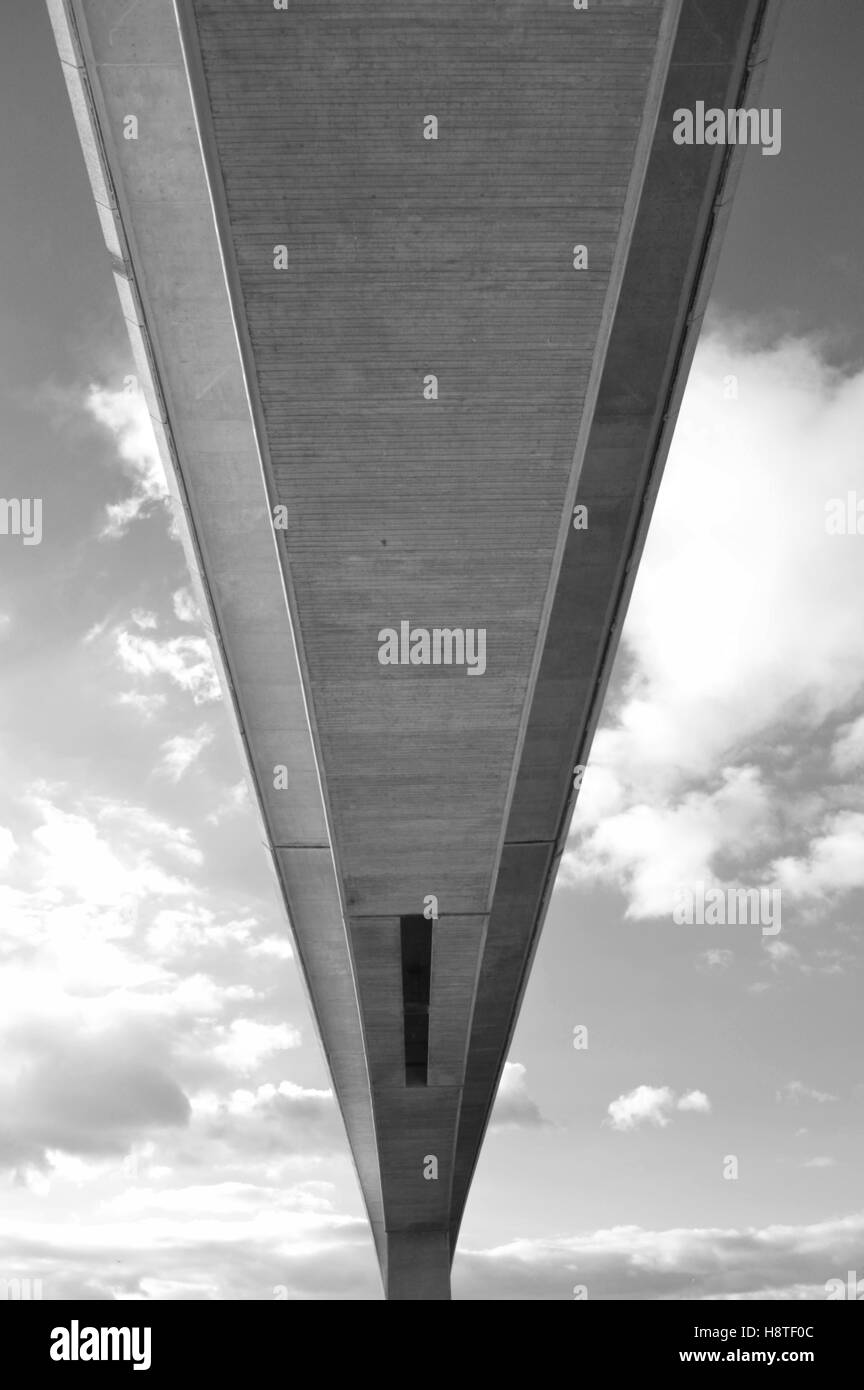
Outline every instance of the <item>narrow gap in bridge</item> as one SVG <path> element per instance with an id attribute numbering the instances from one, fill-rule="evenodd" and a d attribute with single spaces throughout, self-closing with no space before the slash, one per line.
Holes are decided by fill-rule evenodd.
<path id="1" fill-rule="evenodd" d="M 400 917 L 405 1064 L 405 1086 L 427 1086 L 432 936 L 430 922 L 421 915 Z"/>

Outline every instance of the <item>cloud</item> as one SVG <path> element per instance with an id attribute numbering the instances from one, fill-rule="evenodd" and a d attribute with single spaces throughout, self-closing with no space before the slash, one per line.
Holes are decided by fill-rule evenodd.
<path id="1" fill-rule="evenodd" d="M 209 1091 L 192 1096 L 193 1128 L 198 1163 L 205 1158 L 225 1164 L 232 1158 L 243 1157 L 244 1161 L 260 1162 L 275 1155 L 342 1152 L 347 1142 L 332 1089 L 312 1089 L 283 1079 L 278 1085 L 266 1083 L 253 1088 L 235 1090 L 225 1097 Z"/>
<path id="2" fill-rule="evenodd" d="M 204 749 L 213 741 L 214 735 L 213 731 L 202 725 L 193 735 L 177 735 L 166 741 L 161 745 L 162 760 L 157 770 L 158 773 L 167 777 L 176 784 L 196 760 Z"/>
<path id="3" fill-rule="evenodd" d="M 845 811 L 829 816 L 821 833 L 814 836 L 806 856 L 781 858 L 775 861 L 771 872 L 783 892 L 801 898 L 823 899 L 856 888 L 864 887 L 864 813 Z"/>
<path id="4" fill-rule="evenodd" d="M 700 968 L 707 970 L 726 970 L 734 960 L 734 952 L 726 948 L 711 948 L 699 954 Z"/>
<path id="5" fill-rule="evenodd" d="M 247 1217 L 261 1207 L 262 1200 L 285 1211 L 292 1210 L 304 1212 L 332 1212 L 334 1203 L 327 1194 L 332 1191 L 333 1184 L 313 1180 L 279 1189 L 265 1189 L 254 1183 L 235 1181 L 220 1181 L 195 1185 L 160 1188 L 130 1188 L 106 1204 L 107 1208 L 119 1216 L 151 1217 L 154 1213 L 190 1216 L 211 1216 L 215 1213 L 228 1217 Z"/>
<path id="6" fill-rule="evenodd" d="M 817 1156 L 806 1161 L 802 1166 L 806 1168 L 813 1168 L 822 1169 L 836 1166 L 836 1160 L 830 1157 L 824 1156 Z"/>
<path id="7" fill-rule="evenodd" d="M 154 716 L 167 705 L 167 698 L 164 694 L 158 693 L 147 694 L 142 692 L 132 691 L 121 693 L 117 698 L 117 704 L 125 705 L 135 709 L 142 714 L 145 720 L 150 721 Z"/>
<path id="8" fill-rule="evenodd" d="M 128 673 L 148 678 L 161 675 L 192 696 L 195 705 L 221 700 L 221 690 L 209 646 L 205 638 L 188 635 L 160 641 L 140 635 L 127 629 L 119 629 L 115 634 L 116 652 L 120 665 Z"/>
<path id="9" fill-rule="evenodd" d="M 156 863 L 155 849 L 190 862 L 200 862 L 200 853 L 194 846 L 188 831 L 147 815 L 139 809 L 116 803 L 83 805 L 68 811 L 39 796 L 31 801 L 41 820 L 32 833 L 33 855 L 38 866 L 37 886 L 46 904 L 65 898 L 99 908 L 125 909 L 132 903 L 190 892 L 189 882 Z M 103 832 L 113 825 L 113 844 Z M 146 834 L 142 836 L 142 817 Z"/>
<path id="10" fill-rule="evenodd" d="M 134 1138 L 153 1128 L 184 1126 L 192 1110 L 180 1087 L 162 1068 L 129 1051 L 124 1035 L 114 1032 L 106 1035 L 51 1037 L 31 1027 L 20 1041 L 26 1042 L 26 1059 L 18 1058 L 17 1074 L 0 1085 L 0 1165 L 12 1166 L 27 1162 L 44 1164 L 50 1148 L 81 1154 L 124 1153 Z M 17 1040 L 14 1033 L 5 1038 L 8 1068 L 10 1051 Z"/>
<path id="11" fill-rule="evenodd" d="M 763 836 L 773 814 L 770 792 L 757 768 L 749 767 L 724 769 L 719 786 L 710 791 L 690 790 L 682 793 L 676 804 L 634 802 L 624 805 L 619 796 L 619 809 L 613 812 L 608 804 L 602 814 L 591 800 L 591 766 L 582 785 L 588 799 L 583 809 L 592 826 L 578 855 L 565 854 L 564 881 L 577 884 L 595 881 L 625 885 L 629 898 L 627 917 L 671 916 L 677 885 L 717 881 L 712 867 L 717 856 L 748 853 Z"/>
<path id="12" fill-rule="evenodd" d="M 255 956 L 270 957 L 274 959 L 289 960 L 294 958 L 293 946 L 286 936 L 268 936 L 250 946 L 250 955 Z"/>
<path id="13" fill-rule="evenodd" d="M 11 831 L 4 827 L 0 826 L 0 871 L 6 870 L 17 850 L 17 843 Z"/>
<path id="14" fill-rule="evenodd" d="M 825 363 L 812 343 L 788 340 L 769 348 L 754 345 L 728 324 L 704 334 L 697 351 L 627 618 L 608 713 L 594 741 L 561 874 L 574 886 L 601 882 L 623 887 L 631 919 L 665 915 L 676 883 L 724 879 L 732 863 L 747 864 L 752 885 L 775 873 L 786 894 L 813 898 L 863 885 L 864 830 L 854 783 L 801 797 L 795 761 L 782 750 L 815 745 L 832 720 L 841 727 L 833 752 L 836 771 L 853 771 L 861 749 L 861 716 L 849 723 L 849 710 L 864 691 L 864 654 L 855 604 L 836 602 L 836 594 L 861 592 L 864 583 L 864 548 L 826 534 L 825 503 L 859 485 L 864 373 L 846 377 Z M 722 380 L 730 373 L 739 377 L 738 400 L 722 400 Z M 803 837 L 811 843 L 803 854 L 796 845 Z"/>
<path id="15" fill-rule="evenodd" d="M 163 907 L 154 916 L 146 936 L 147 949 L 162 961 L 182 962 L 185 970 L 192 968 L 196 962 L 205 963 L 211 972 L 221 971 L 218 958 L 224 954 L 226 974 L 231 978 L 238 978 L 243 967 L 261 961 L 289 960 L 293 958 L 293 948 L 287 935 L 269 934 L 256 916 L 235 917 L 225 914 L 220 918 L 214 910 L 201 903 L 187 903 L 180 906 Z M 272 965 L 267 979 L 272 983 Z"/>
<path id="16" fill-rule="evenodd" d="M 509 1061 L 505 1064 L 490 1119 L 490 1131 L 499 1131 L 509 1128 L 539 1128 L 547 1125 L 548 1121 L 544 1119 L 537 1105 L 528 1094 L 525 1065 Z"/>
<path id="17" fill-rule="evenodd" d="M 162 908 L 155 916 L 147 935 L 147 947 L 161 959 L 185 956 L 205 950 L 212 952 L 233 945 L 247 953 L 251 948 L 257 923 L 254 918 L 218 920 L 215 912 L 202 904 L 185 904 L 179 907 Z"/>
<path id="18" fill-rule="evenodd" d="M 158 620 L 155 614 L 145 610 L 135 609 L 130 612 L 130 618 L 133 624 L 142 631 L 152 631 L 158 629 Z"/>
<path id="19" fill-rule="evenodd" d="M 129 803 L 96 799 L 76 802 L 75 809 L 66 810 L 44 797 L 34 795 L 30 802 L 40 821 L 31 835 L 39 865 L 38 887 L 49 894 L 66 893 L 93 906 L 115 906 L 132 898 L 140 901 L 191 892 L 190 882 L 163 868 L 156 860 L 163 855 L 187 865 L 202 863 L 202 855 L 188 829 L 159 818 Z"/>
<path id="20" fill-rule="evenodd" d="M 250 798 L 248 784 L 244 781 L 240 781 L 229 788 L 217 806 L 205 818 L 208 824 L 218 825 L 228 817 L 241 813 L 245 813 L 250 804 Z"/>
<path id="21" fill-rule="evenodd" d="M 175 615 L 181 622 L 194 623 L 201 622 L 198 606 L 189 589 L 184 587 L 174 592 L 173 597 L 173 607 Z"/>
<path id="22" fill-rule="evenodd" d="M 110 1300 L 381 1300 L 382 1292 L 366 1220 L 340 1214 L 315 1199 L 330 1192 L 310 1184 L 256 1184 L 238 1179 L 207 1184 L 182 1181 L 120 1196 L 99 1220 L 52 1221 L 41 1230 L 18 1219 L 8 1223 L 5 1247 L 9 1267 L 24 1268 L 42 1279 L 46 1299 L 85 1297 Z M 590 1300 L 826 1300 L 826 1282 L 858 1267 L 864 1238 L 864 1212 L 809 1225 L 648 1229 L 633 1224 L 549 1239 L 521 1239 L 483 1250 L 460 1244 L 453 1266 L 454 1299 L 469 1301 L 571 1301 L 575 1286 L 586 1286 Z"/>
<path id="23" fill-rule="evenodd" d="M 157 816 L 142 807 L 124 801 L 97 799 L 92 802 L 98 823 L 123 837 L 144 852 L 153 853 L 158 850 L 187 864 L 203 864 L 203 857 L 190 830 L 186 827 Z"/>
<path id="24" fill-rule="evenodd" d="M 709 1113 L 711 1108 L 708 1097 L 701 1091 L 695 1090 L 682 1096 L 677 1102 L 676 1108 L 682 1111 L 693 1111 L 701 1113 Z"/>
<path id="25" fill-rule="evenodd" d="M 380 1300 L 383 1295 L 366 1218 L 321 1209 L 314 1186 L 297 1183 L 287 1187 L 237 1183 L 181 1184 L 155 1192 L 131 1192 L 107 1208 L 102 1221 L 56 1223 L 35 1231 L 16 1222 L 6 1231 L 5 1262 L 9 1268 L 25 1268 L 42 1280 L 45 1299 L 221 1301 L 292 1299 L 307 1300 Z"/>
<path id="26" fill-rule="evenodd" d="M 82 645 L 90 645 L 100 637 L 105 631 L 108 626 L 108 619 L 106 618 L 91 625 L 82 639 Z"/>
<path id="27" fill-rule="evenodd" d="M 19 801 L 33 828 L 21 835 L 0 899 L 0 1163 L 46 1167 L 51 1152 L 82 1154 L 122 1153 L 153 1128 L 183 1128 L 189 1115 L 186 1087 L 231 1080 L 300 1041 L 298 1033 L 278 1017 L 285 1008 L 271 998 L 279 962 L 291 956 L 278 936 L 254 917 L 206 910 L 185 871 L 202 867 L 202 855 L 188 829 L 129 803 L 94 796 L 59 805 L 65 790 L 41 785 Z"/>
<path id="28" fill-rule="evenodd" d="M 283 1050 L 299 1047 L 302 1040 L 299 1030 L 287 1024 L 266 1024 L 243 1018 L 234 1020 L 228 1027 L 217 1030 L 217 1041 L 212 1053 L 229 1068 L 246 1074 L 256 1069 L 263 1059 L 268 1058 Z"/>
<path id="29" fill-rule="evenodd" d="M 826 1299 L 826 1282 L 859 1265 L 864 1241 L 864 1212 L 809 1225 L 775 1225 L 759 1228 L 674 1228 L 655 1232 L 636 1226 L 616 1227 L 578 1236 L 544 1240 L 519 1240 L 484 1251 L 465 1249 L 457 1252 L 454 1268 L 454 1297 L 463 1299 L 572 1300 L 574 1285 L 587 1286 L 589 1300 Z"/>
<path id="30" fill-rule="evenodd" d="M 704 1113 L 708 1113 L 711 1108 L 709 1100 L 703 1091 L 696 1090 L 686 1093 L 676 1100 L 674 1092 L 669 1086 L 657 1087 L 641 1085 L 630 1092 L 622 1095 L 609 1104 L 607 1111 L 612 1129 L 624 1132 L 647 1123 L 660 1128 L 666 1127 L 670 1121 L 670 1112 L 674 1109 Z"/>
<path id="31" fill-rule="evenodd" d="M 839 1098 L 835 1094 L 819 1090 L 808 1086 L 798 1081 L 792 1081 L 785 1084 L 775 1095 L 778 1102 L 786 1101 L 796 1103 L 810 1101 L 821 1104 L 835 1101 Z"/>
<path id="32" fill-rule="evenodd" d="M 763 948 L 770 961 L 772 968 L 776 969 L 784 962 L 791 963 L 800 959 L 800 953 L 796 947 L 789 942 L 773 940 L 767 941 L 763 939 Z"/>
<path id="33" fill-rule="evenodd" d="M 616 1100 L 610 1103 L 607 1112 L 611 1121 L 612 1128 L 622 1131 L 632 1129 L 641 1123 L 647 1122 L 663 1128 L 669 1123 L 668 1114 L 674 1103 L 674 1095 L 669 1087 L 657 1088 L 641 1084 L 629 1093 L 623 1094 Z"/>
<path id="34" fill-rule="evenodd" d="M 167 961 L 148 960 L 131 940 L 107 941 L 92 921 L 92 909 L 77 920 L 60 907 L 47 917 L 27 965 L 7 964 L 0 975 L 0 1166 L 47 1165 L 50 1151 L 88 1155 L 126 1153 L 153 1129 L 184 1128 L 193 1112 L 185 1097 L 187 1089 L 203 1082 L 223 1086 L 232 1076 L 247 1074 L 299 1044 L 299 1032 L 287 1024 L 261 1018 L 270 990 L 259 997 L 244 980 L 242 954 L 239 967 L 223 985 L 195 970 L 173 971 Z M 328 1094 L 302 1091 L 285 1082 L 280 1090 L 263 1088 L 258 1093 L 262 1113 L 272 1099 L 305 1121 L 333 1103 Z M 253 1132 L 240 1091 L 224 1107 L 248 1139 Z M 183 1161 L 200 1165 L 207 1162 L 207 1132 L 197 1131 Z M 272 967 L 253 959 L 245 971 L 272 981 Z M 272 1135 L 279 1129 L 278 1116 L 262 1128 Z M 281 1131 L 273 1151 L 291 1147 Z M 231 1147 L 225 1134 L 220 1135 L 220 1152 Z M 338 1147 L 338 1127 L 328 1147 Z M 242 1005 L 244 1017 L 230 1017 Z"/>
<path id="35" fill-rule="evenodd" d="M 135 520 L 166 504 L 169 494 L 165 475 L 144 397 L 139 390 L 116 390 L 91 384 L 85 400 L 86 409 L 94 419 L 110 431 L 114 437 L 122 467 L 132 484 L 132 491 L 122 502 L 108 505 L 106 522 L 101 533 L 103 537 L 115 539 L 123 536 Z"/>
<path id="36" fill-rule="evenodd" d="M 856 771 L 864 766 L 864 714 L 856 720 L 841 727 L 837 732 L 831 753 L 832 764 L 835 771 L 841 774 L 848 774 Z"/>
<path id="37" fill-rule="evenodd" d="M 855 956 L 837 947 L 822 947 L 805 955 L 800 948 L 787 941 L 762 939 L 762 945 L 770 970 L 775 974 L 781 971 L 794 971 L 802 974 L 839 975 L 857 964 Z M 750 985 L 751 990 L 767 989 L 771 985 L 765 984 L 760 986 Z"/>

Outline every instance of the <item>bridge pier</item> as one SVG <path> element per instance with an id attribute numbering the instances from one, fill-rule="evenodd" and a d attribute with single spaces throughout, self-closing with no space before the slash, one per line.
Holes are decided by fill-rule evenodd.
<path id="1" fill-rule="evenodd" d="M 386 1269 L 385 1292 L 387 1301 L 410 1300 L 449 1301 L 451 1297 L 450 1280 L 450 1249 L 449 1236 L 446 1231 L 416 1232 L 396 1232 L 386 1234 Z"/>

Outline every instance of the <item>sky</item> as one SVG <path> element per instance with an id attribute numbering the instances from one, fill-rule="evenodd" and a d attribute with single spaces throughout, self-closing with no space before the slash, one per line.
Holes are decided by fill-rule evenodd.
<path id="1" fill-rule="evenodd" d="M 864 492 L 864 273 L 858 133 L 864 126 L 864 94 L 854 60 L 864 49 L 864 10 L 852 0 L 788 0 L 759 101 L 784 113 L 780 156 L 748 151 L 705 331 L 697 351 L 599 730 L 460 1238 L 453 1278 L 456 1299 L 622 1299 L 824 1299 L 826 1280 L 864 1272 L 864 1072 L 860 1044 L 864 870 L 864 536 L 828 533 L 825 504 Z M 0 1277 L 40 1278 L 46 1299 L 381 1299 L 382 1294 L 363 1206 L 205 635 L 193 600 L 144 406 L 125 385 L 132 361 L 46 14 L 33 0 L 6 0 L 0 25 L 0 171 L 4 226 L 0 255 L 0 494 L 44 499 L 41 545 L 0 535 Z M 674 924 L 668 906 L 677 885 L 780 889 L 783 926 Z"/>

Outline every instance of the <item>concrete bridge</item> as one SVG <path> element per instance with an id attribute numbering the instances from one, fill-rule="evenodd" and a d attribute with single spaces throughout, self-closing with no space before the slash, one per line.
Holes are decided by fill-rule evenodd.
<path id="1" fill-rule="evenodd" d="M 589 751 L 704 308 L 743 150 L 673 141 L 674 113 L 682 108 L 753 106 L 774 14 L 765 0 L 298 0 L 47 0 L 98 211 L 156 435 L 188 526 L 189 565 L 199 584 L 374 1234 L 388 1299 L 447 1299 L 455 1241 Z"/>

